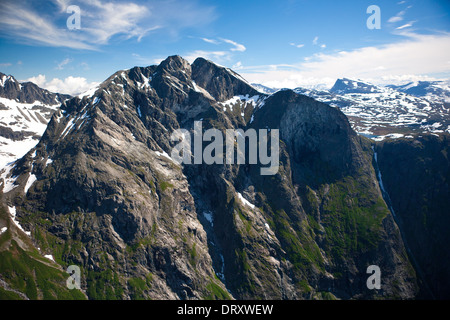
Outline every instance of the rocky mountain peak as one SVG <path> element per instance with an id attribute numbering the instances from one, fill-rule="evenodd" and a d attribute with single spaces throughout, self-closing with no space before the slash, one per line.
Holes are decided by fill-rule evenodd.
<path id="1" fill-rule="evenodd" d="M 203 58 L 197 58 L 192 65 L 192 78 L 197 84 L 205 89 L 218 101 L 225 101 L 235 96 L 248 94 L 250 96 L 258 95 L 260 93 L 252 87 L 248 82 L 235 72 L 227 68 L 219 66 L 212 62 Z"/>

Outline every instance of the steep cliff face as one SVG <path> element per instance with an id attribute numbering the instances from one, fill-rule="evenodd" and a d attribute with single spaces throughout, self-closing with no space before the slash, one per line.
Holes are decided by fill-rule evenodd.
<path id="1" fill-rule="evenodd" d="M 117 72 L 100 85 L 96 90 L 63 103 L 60 111 L 54 114 L 39 144 L 24 157 L 2 172 L 4 204 L 14 208 L 24 229 L 31 232 L 31 240 L 64 267 L 74 264 L 82 268 L 82 286 L 90 299 L 136 299 L 269 298 L 273 299 L 370 298 L 413 298 L 417 291 L 415 273 L 409 262 L 397 227 L 381 195 L 371 162 L 372 152 L 369 142 L 358 137 L 351 129 L 345 116 L 338 110 L 288 90 L 278 92 L 270 96 L 257 91 L 232 71 L 200 58 L 191 65 L 180 56 L 167 57 L 160 65 Z M 178 164 L 169 156 L 175 143 L 170 137 L 173 130 L 181 128 L 193 133 L 194 121 L 201 121 L 204 129 L 280 129 L 280 167 L 275 175 L 261 175 L 260 164 Z M 366 287 L 368 265 L 379 265 L 382 271 L 382 289 L 373 291 Z"/>
<path id="2" fill-rule="evenodd" d="M 394 211 L 404 234 L 405 240 L 423 281 L 422 290 L 423 296 L 429 298 L 448 299 L 450 295 L 450 253 L 447 246 L 450 240 L 448 229 L 450 222 L 449 208 L 450 204 L 450 189 L 448 183 L 450 176 L 450 164 L 448 156 L 450 143 L 449 135 L 444 134 L 438 136 L 430 135 L 416 136 L 411 139 L 390 140 L 377 144 L 376 148 L 378 161 L 384 187 L 389 197 Z"/>

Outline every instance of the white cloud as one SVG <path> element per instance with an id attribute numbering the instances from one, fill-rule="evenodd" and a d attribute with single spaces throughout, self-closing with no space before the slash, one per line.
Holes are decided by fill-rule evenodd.
<path id="1" fill-rule="evenodd" d="M 215 44 L 216 44 L 216 45 L 220 43 L 220 42 L 214 39 L 202 38 L 202 40 L 208 43 Z"/>
<path id="2" fill-rule="evenodd" d="M 196 58 L 201 57 L 215 62 L 218 63 L 225 61 L 229 61 L 231 58 L 230 53 L 226 51 L 210 51 L 200 50 L 196 50 L 194 51 L 189 53 L 183 56 L 190 63 L 192 63 Z"/>
<path id="3" fill-rule="evenodd" d="M 300 48 L 304 47 L 304 44 L 300 44 L 290 43 L 290 45 L 295 47 Z"/>
<path id="4" fill-rule="evenodd" d="M 242 52 L 246 51 L 246 47 L 243 45 L 231 40 L 227 39 L 220 39 L 223 41 L 229 44 L 232 44 L 234 47 L 229 50 L 233 51 L 237 51 Z"/>
<path id="5" fill-rule="evenodd" d="M 390 23 L 393 23 L 398 22 L 403 20 L 403 17 L 406 12 L 404 9 L 403 11 L 401 11 L 394 16 L 388 19 L 389 24 Z"/>
<path id="6" fill-rule="evenodd" d="M 80 29 L 86 31 L 95 38 L 95 43 L 103 44 L 107 44 L 111 38 L 117 35 L 122 35 L 126 40 L 135 37 L 139 40 L 150 31 L 158 29 L 160 26 L 154 25 L 150 27 L 140 23 L 144 18 L 152 16 L 151 12 L 146 6 L 133 3 L 125 3 L 103 2 L 100 0 L 82 0 L 81 8 L 89 8 L 82 11 L 82 16 L 87 18 L 82 20 L 85 26 Z"/>
<path id="7" fill-rule="evenodd" d="M 312 40 L 313 45 L 317 45 L 318 44 L 318 40 L 319 38 L 317 35 L 313 40 L 313 42 Z"/>
<path id="8" fill-rule="evenodd" d="M 2 68 L 6 68 L 12 65 L 11 63 L 0 63 L 0 67 Z"/>
<path id="9" fill-rule="evenodd" d="M 343 51 L 331 54 L 318 53 L 290 67 L 278 68 L 269 68 L 265 66 L 253 69 L 248 67 L 242 72 L 243 76 L 251 82 L 255 82 L 274 87 L 285 87 L 310 86 L 320 84 L 331 86 L 337 78 L 345 77 L 359 79 L 364 79 L 376 83 L 380 83 L 390 79 L 396 79 L 416 77 L 420 78 L 433 77 L 438 74 L 450 73 L 450 60 L 448 56 L 450 49 L 450 34 L 428 35 L 421 35 L 404 32 L 398 34 L 407 37 L 403 41 L 376 47 L 366 47 L 350 51 Z"/>
<path id="10" fill-rule="evenodd" d="M 216 63 L 225 63 L 230 61 L 235 52 L 242 52 L 246 51 L 246 47 L 244 45 L 232 40 L 222 38 L 216 39 L 200 38 L 205 42 L 216 45 L 231 44 L 232 46 L 226 50 L 215 50 L 211 51 L 205 50 L 196 50 L 192 52 L 188 52 L 187 54 L 183 55 L 185 59 L 191 63 L 197 58 L 200 57 L 213 61 Z"/>
<path id="11" fill-rule="evenodd" d="M 231 69 L 235 70 L 239 70 L 243 68 L 242 62 L 240 61 L 239 61 L 231 67 L 233 68 Z"/>
<path id="12" fill-rule="evenodd" d="M 321 44 L 320 47 L 322 48 L 326 48 L 326 44 Z"/>
<path id="13" fill-rule="evenodd" d="M 38 76 L 32 77 L 26 80 L 34 83 L 40 87 L 44 88 L 52 92 L 68 94 L 72 95 L 76 95 L 86 91 L 100 84 L 96 82 L 88 82 L 86 78 L 80 77 L 76 77 L 70 76 L 62 80 L 58 78 L 54 78 L 48 82 L 45 75 L 39 74 Z"/>
<path id="14" fill-rule="evenodd" d="M 58 28 L 43 16 L 38 13 L 33 11 L 26 5 L 20 6 L 20 4 L 12 1 L 2 1 L 0 4 L 0 27 L 10 36 L 25 42 L 37 43 L 49 46 L 61 47 L 65 47 L 94 50 L 94 46 L 86 41 L 77 33 L 72 33 L 68 30 Z"/>
<path id="15" fill-rule="evenodd" d="M 70 64 L 68 63 L 72 62 L 72 59 L 67 58 L 65 59 L 59 63 L 58 63 L 56 68 L 58 69 L 56 70 L 63 70 L 65 65 Z"/>
<path id="16" fill-rule="evenodd" d="M 134 38 L 139 41 L 150 33 L 162 29 L 171 34 L 175 34 L 182 28 L 204 25 L 215 19 L 214 7 L 199 6 L 196 2 L 189 2 L 178 0 L 165 1 L 161 0 L 156 0 L 142 4 L 135 3 L 130 0 L 121 2 L 102 0 L 79 0 L 76 4 L 81 8 L 81 30 L 68 30 L 64 22 L 69 16 L 66 10 L 69 4 L 69 0 L 52 0 L 58 8 L 57 12 L 39 12 L 36 5 L 30 0 L 1 0 L 0 5 L 0 28 L 7 34 L 18 41 L 27 43 L 57 47 L 66 47 L 85 50 L 98 50 L 99 46 L 110 44 L 112 39 L 123 40 Z"/>
<path id="17" fill-rule="evenodd" d="M 412 21 L 396 28 L 398 30 L 404 29 L 409 27 L 413 27 L 412 26 L 415 22 L 416 21 Z"/>

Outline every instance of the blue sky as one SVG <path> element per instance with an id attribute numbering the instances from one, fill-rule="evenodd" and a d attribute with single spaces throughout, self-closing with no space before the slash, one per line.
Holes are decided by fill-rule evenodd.
<path id="1" fill-rule="evenodd" d="M 178 54 L 191 61 L 200 55 L 226 67 L 233 68 L 251 82 L 256 82 L 275 87 L 318 86 L 331 86 L 338 77 L 358 78 L 377 83 L 401 83 L 423 79 L 450 79 L 450 1 L 444 0 L 350 0 L 244 0 L 155 0 L 143 1 L 121 0 L 55 0 L 41 1 L 19 0 L 1 0 L 0 5 L 0 71 L 14 76 L 20 80 L 30 80 L 50 90 L 74 94 L 86 90 L 118 70 L 155 64 L 170 55 Z M 71 14 L 66 11 L 71 4 L 80 7 L 80 30 L 69 30 L 66 23 Z M 366 21 L 372 15 L 366 11 L 371 4 L 380 7 L 380 29 L 367 29 Z"/>

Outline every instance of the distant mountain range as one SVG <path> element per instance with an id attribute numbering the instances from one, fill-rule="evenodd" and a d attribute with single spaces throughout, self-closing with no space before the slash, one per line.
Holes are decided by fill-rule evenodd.
<path id="1" fill-rule="evenodd" d="M 450 118 L 449 114 L 450 104 L 448 97 L 450 96 L 450 88 L 441 83 L 429 82 L 425 86 L 425 82 L 398 87 L 392 86 L 383 87 L 364 82 L 345 79 L 338 79 L 333 87 L 329 91 L 299 88 L 294 91 L 310 96 L 318 100 L 339 108 L 349 119 L 355 131 L 377 140 L 381 140 L 385 138 L 408 137 L 412 135 L 430 132 L 435 133 L 450 132 Z M 438 87 L 440 94 L 436 94 Z"/>
<path id="2" fill-rule="evenodd" d="M 304 89 L 280 90 L 249 84 L 239 74 L 200 57 L 191 64 L 179 56 L 170 56 L 158 65 L 117 71 L 97 87 L 75 98 L 42 92 L 34 98 L 20 98 L 25 84 L 15 84 L 16 94 L 9 92 L 14 78 L 2 77 L 5 114 L 12 113 L 16 122 L 11 135 L 30 129 L 33 119 L 40 119 L 34 111 L 49 120 L 44 132 L 36 132 L 36 145 L 0 170 L 0 262 L 0 294 L 0 298 L 37 299 L 410 299 L 450 297 L 450 257 L 446 246 L 450 239 L 448 208 L 450 204 L 448 111 L 446 103 L 428 96 L 417 97 L 393 88 L 380 87 L 359 81 L 339 79 L 330 91 Z M 177 129 L 193 135 L 195 121 L 202 121 L 204 130 L 279 130 L 279 169 L 275 175 L 260 175 L 263 164 L 178 164 L 170 155 L 175 143 L 170 135 Z M 81 269 L 81 290 L 67 290 L 65 269 L 72 264 Z M 381 289 L 372 289 L 367 286 L 368 267 L 374 265 L 381 269 Z M 396 132 L 405 138 L 370 140 L 362 134 L 381 136 Z M 45 105 L 50 109 L 34 109 L 31 105 Z"/>

